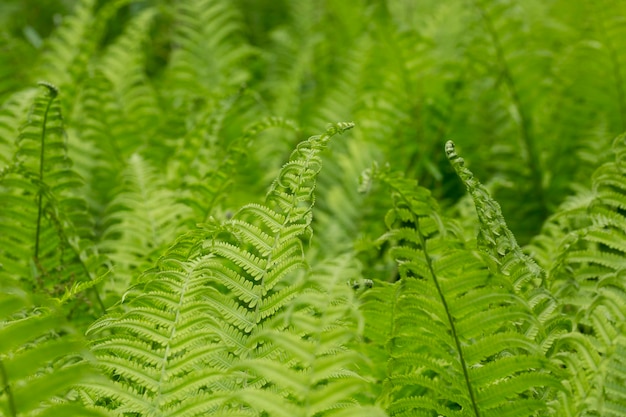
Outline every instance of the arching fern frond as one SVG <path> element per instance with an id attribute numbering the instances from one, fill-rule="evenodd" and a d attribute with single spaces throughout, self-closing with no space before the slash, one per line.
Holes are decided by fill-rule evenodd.
<path id="1" fill-rule="evenodd" d="M 65 292 L 64 288 L 76 282 L 95 280 L 100 273 L 99 268 L 102 262 L 91 242 L 91 220 L 84 201 L 76 196 L 75 190 L 82 185 L 81 179 L 72 168 L 71 161 L 68 157 L 59 102 L 57 98 L 58 90 L 50 84 L 42 83 L 36 95 L 26 123 L 21 127 L 12 168 L 0 180 L 0 220 L 1 234 L 0 263 L 13 278 L 39 291 L 59 296 Z M 94 292 L 95 301 L 99 302 L 98 294 Z"/>
<path id="2" fill-rule="evenodd" d="M 540 346 L 523 331 L 525 323 L 535 323 L 537 319 L 524 300 L 517 296 L 509 277 L 489 268 L 490 261 L 484 255 L 466 248 L 453 223 L 439 215 L 437 207 L 428 191 L 399 176 L 382 171 L 376 174 L 392 191 L 394 205 L 385 220 L 389 230 L 380 240 L 390 246 L 389 253 L 397 263 L 399 278 L 393 285 L 371 290 L 366 293 L 366 317 L 372 321 L 379 311 L 391 322 L 377 324 L 365 335 L 371 337 L 378 358 L 387 357 L 387 381 L 381 390 L 380 399 L 392 416 L 428 415 L 465 416 L 511 416 L 552 415 L 544 398 L 553 398 L 561 388 L 558 369 L 545 358 Z"/>
<path id="3" fill-rule="evenodd" d="M 473 174 L 465 165 L 465 161 L 457 155 L 453 141 L 448 141 L 445 146 L 446 154 L 462 182 L 464 183 L 475 204 L 480 226 L 477 239 L 479 248 L 489 254 L 504 268 L 503 272 L 508 273 L 507 269 L 512 267 L 511 263 L 522 263 L 525 273 L 520 276 L 514 284 L 516 288 L 522 288 L 528 284 L 538 286 L 537 279 L 541 279 L 544 273 L 536 263 L 522 251 L 513 234 L 508 227 L 499 204 L 491 197 L 486 189 L 479 181 L 474 178 Z"/>
<path id="4" fill-rule="evenodd" d="M 259 415 L 250 394 L 236 394 L 238 387 L 261 388 L 268 383 L 248 370 L 242 375 L 238 366 L 246 367 L 244 362 L 279 355 L 279 346 L 270 347 L 260 340 L 260 334 L 273 334 L 273 330 L 288 332 L 281 314 L 288 309 L 303 284 L 300 272 L 305 266 L 302 241 L 310 231 L 311 211 L 315 178 L 321 167 L 320 153 L 332 135 L 350 128 L 352 124 L 340 124 L 329 128 L 325 134 L 311 138 L 298 146 L 270 189 L 266 206 L 251 204 L 242 208 L 223 224 L 212 222 L 181 237 L 159 261 L 123 298 L 121 304 L 108 315 L 96 322 L 90 331 L 96 338 L 93 349 L 113 383 L 115 388 L 94 384 L 85 387 L 96 404 L 107 408 L 120 415 L 131 412 L 143 416 L 198 416 L 210 413 L 217 415 Z"/>
<path id="5" fill-rule="evenodd" d="M 546 273 L 531 257 L 524 253 L 507 225 L 498 202 L 493 199 L 485 188 L 465 165 L 465 161 L 457 155 L 453 141 L 447 141 L 445 149 L 446 153 L 457 174 L 465 185 L 474 203 L 479 222 L 478 236 L 477 240 L 479 249 L 487 253 L 496 264 L 495 271 L 508 277 L 511 281 L 514 291 L 526 301 L 527 307 L 533 311 L 536 321 L 526 323 L 523 328 L 526 334 L 541 344 L 544 353 L 548 351 L 560 334 L 570 330 L 570 322 L 560 313 L 558 300 L 544 286 Z"/>
<path id="6" fill-rule="evenodd" d="M 325 148 L 330 137 L 351 128 L 353 124 L 343 123 L 331 127 L 322 135 L 312 137 L 298 146 L 281 170 L 277 179 L 273 182 L 267 195 L 267 206 L 253 204 L 247 205 L 234 214 L 231 220 L 225 223 L 226 235 L 207 244 L 207 249 L 224 259 L 219 261 L 233 273 L 218 273 L 214 278 L 216 283 L 231 290 L 215 300 L 215 305 L 224 315 L 228 325 L 233 329 L 237 329 L 239 344 L 245 346 L 244 342 L 257 330 L 273 324 L 276 315 L 294 298 L 302 283 L 301 271 L 306 267 L 303 250 L 303 242 L 311 232 L 312 207 L 314 202 L 313 194 L 317 175 L 321 167 L 320 151 Z M 257 353 L 253 347 L 241 351 L 237 350 L 235 354 L 244 358 L 255 357 Z M 231 360 L 224 358 L 225 364 Z"/>

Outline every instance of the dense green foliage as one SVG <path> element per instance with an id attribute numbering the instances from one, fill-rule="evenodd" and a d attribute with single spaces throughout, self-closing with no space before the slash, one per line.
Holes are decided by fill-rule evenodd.
<path id="1" fill-rule="evenodd" d="M 626 416 L 626 123 L 626 4 L 616 0 L 577 2 L 558 0 L 282 0 L 119 0 L 39 1 L 5 0 L 0 9 L 0 417 L 65 416 L 435 417 Z"/>

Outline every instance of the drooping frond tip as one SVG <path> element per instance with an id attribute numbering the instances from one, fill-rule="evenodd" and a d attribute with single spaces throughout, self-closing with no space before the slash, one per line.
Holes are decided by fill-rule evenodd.
<path id="1" fill-rule="evenodd" d="M 326 146 L 331 137 L 337 134 L 342 134 L 348 130 L 352 129 L 356 124 L 353 122 L 338 122 L 336 123 L 330 123 L 326 126 L 326 130 L 323 134 L 311 137 L 308 141 L 314 142 L 319 142 L 322 146 Z"/>
<path id="2" fill-rule="evenodd" d="M 445 145 L 445 149 L 446 155 L 449 160 L 452 164 L 456 171 L 460 177 L 462 172 L 464 174 L 461 178 L 464 182 L 473 178 L 473 174 L 464 166 L 465 162 L 463 158 L 462 158 L 457 154 L 454 142 L 450 140 L 448 140 Z"/>
<path id="3" fill-rule="evenodd" d="M 454 142 L 448 140 L 445 145 L 445 149 L 446 155 L 459 177 L 466 187 L 474 202 L 479 220 L 482 224 L 480 229 L 479 238 L 479 245 L 484 250 L 493 255 L 497 258 L 502 257 L 519 248 L 515 238 L 508 228 L 505 221 L 499 204 L 496 200 L 492 198 L 487 189 L 475 178 L 473 174 L 465 165 L 465 160 L 456 153 Z"/>
<path id="4" fill-rule="evenodd" d="M 59 89 L 53 84 L 49 82 L 45 81 L 40 81 L 36 84 L 47 88 L 52 98 L 53 98 L 57 97 L 59 93 Z"/>
<path id="5" fill-rule="evenodd" d="M 513 257 L 524 264 L 531 276 L 537 277 L 543 276 L 543 272 L 533 260 L 523 253 L 514 236 L 507 225 L 498 202 L 492 197 L 488 191 L 465 165 L 465 161 L 456 152 L 454 141 L 447 141 L 445 145 L 446 155 L 459 177 L 466 187 L 474 202 L 478 218 L 481 225 L 479 230 L 478 241 L 479 247 L 484 251 L 490 254 L 502 264 L 509 264 L 504 258 Z"/>
<path id="6" fill-rule="evenodd" d="M 339 122 L 334 124 L 330 124 L 327 128 L 326 135 L 331 136 L 337 133 L 342 134 L 346 131 L 353 128 L 356 124 L 353 122 Z"/>

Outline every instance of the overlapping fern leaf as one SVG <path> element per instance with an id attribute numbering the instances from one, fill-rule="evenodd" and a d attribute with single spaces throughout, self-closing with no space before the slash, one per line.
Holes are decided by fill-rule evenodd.
<path id="1" fill-rule="evenodd" d="M 626 359 L 626 346 L 624 321 L 626 317 L 626 285 L 624 279 L 623 259 L 626 251 L 626 220 L 623 213 L 626 202 L 625 172 L 626 138 L 620 135 L 614 142 L 615 160 L 598 167 L 592 179 L 592 189 L 590 193 L 583 193 L 574 203 L 570 203 L 545 226 L 546 234 L 556 227 L 562 232 L 549 234 L 550 239 L 541 240 L 542 245 L 554 253 L 547 283 L 562 301 L 562 309 L 574 321 L 574 329 L 558 340 L 557 359 L 561 360 L 568 371 L 573 397 L 561 397 L 562 413 L 571 415 L 598 416 L 621 416 L 626 412 L 626 374 L 624 366 Z"/>
<path id="2" fill-rule="evenodd" d="M 332 291 L 341 275 L 334 275 L 329 285 L 304 278 L 306 264 L 302 247 L 310 235 L 311 211 L 316 177 L 321 167 L 320 153 L 332 135 L 350 128 L 352 124 L 339 124 L 299 145 L 268 192 L 267 205 L 250 204 L 243 207 L 224 223 L 212 222 L 181 237 L 157 263 L 156 267 L 146 272 L 112 312 L 95 323 L 90 332 L 97 337 L 91 348 L 114 383 L 114 389 L 95 384 L 84 386 L 93 403 L 120 415 L 135 413 L 142 416 L 263 415 L 263 410 L 272 413 L 279 412 L 278 404 L 284 404 L 283 416 L 290 410 L 306 410 L 306 414 L 299 411 L 293 415 L 324 415 L 334 409 L 358 405 L 354 388 L 364 382 L 348 364 L 355 356 L 350 350 L 343 354 L 356 325 L 338 326 L 344 321 L 351 322 L 350 303 L 339 295 L 339 312 L 345 311 L 345 318 L 334 317 L 333 308 L 321 308 L 325 291 Z M 326 343 L 322 331 L 336 327 L 337 334 Z M 303 299 L 303 288 L 312 288 L 311 301 Z M 277 393 L 277 386 L 290 391 L 286 397 Z M 289 379 L 301 373 L 302 385 Z M 326 397 L 330 385 L 338 396 Z M 345 359 L 333 365 L 334 353 Z M 307 392 L 317 391 L 319 396 L 306 396 Z M 320 314 L 326 318 L 316 322 Z M 313 346 L 318 350 L 307 353 Z"/>
<path id="3" fill-rule="evenodd" d="M 104 408 L 115 415 L 162 416 L 177 416 L 200 415 L 215 407 L 216 398 L 212 401 L 208 398 L 209 390 L 220 376 L 208 363 L 216 351 L 224 349 L 216 335 L 217 315 L 205 300 L 212 295 L 211 288 L 206 285 L 207 257 L 200 254 L 202 240 L 198 234 L 189 233 L 183 236 L 163 255 L 154 268 L 144 274 L 145 284 L 134 287 L 126 293 L 120 306 L 109 315 L 102 318 L 91 327 L 89 333 L 98 335 L 99 339 L 91 345 L 91 349 L 98 359 L 98 364 L 113 381 L 112 385 L 100 383 L 84 384 L 84 398 L 95 406 Z"/>
<path id="4" fill-rule="evenodd" d="M 508 277 L 512 283 L 514 291 L 533 313 L 535 320 L 526 323 L 520 327 L 526 334 L 540 344 L 543 353 L 552 354 L 555 341 L 563 334 L 571 330 L 571 322 L 560 310 L 560 301 L 545 287 L 546 279 L 546 273 L 530 256 L 526 254 L 518 244 L 513 234 L 507 225 L 498 202 L 494 200 L 484 186 L 474 177 L 472 172 L 465 166 L 465 162 L 456 152 L 453 141 L 447 141 L 445 150 L 448 157 L 459 177 L 465 185 L 474 203 L 479 223 L 477 240 L 478 248 L 487 254 L 494 263 L 493 270 Z"/>
<path id="5" fill-rule="evenodd" d="M 63 89 L 67 93 L 61 98 L 65 103 L 64 110 L 68 110 L 76 94 L 77 81 L 83 78 L 86 70 L 89 57 L 94 52 L 101 33 L 94 28 L 101 28 L 95 17 L 94 9 L 97 1 L 91 0 L 81 0 L 76 3 L 73 14 L 64 19 L 63 22 L 47 40 L 44 46 L 44 52 L 40 56 L 41 63 L 37 68 L 37 74 L 40 78 L 48 80 Z"/>
<path id="6" fill-rule="evenodd" d="M 361 274 L 351 254 L 320 262 L 307 278 L 303 288 L 286 309 L 277 315 L 272 325 L 255 332 L 251 339 L 263 347 L 256 358 L 243 360 L 233 367 L 234 374 L 239 377 L 254 378 L 255 384 L 238 392 L 235 397 L 258 411 L 264 410 L 270 416 L 328 416 L 381 417 L 386 415 L 381 408 L 372 405 L 373 401 L 370 385 L 373 382 L 366 372 L 370 368 L 354 344 L 360 342 L 360 334 L 363 321 L 355 299 L 355 293 L 351 285 L 360 282 Z"/>
<path id="7" fill-rule="evenodd" d="M 214 93 L 217 89 L 229 86 L 237 86 L 246 80 L 248 75 L 241 64 L 251 53 L 251 48 L 246 45 L 243 38 L 242 25 L 238 9 L 231 4 L 212 0 L 185 0 L 174 3 L 172 13 L 174 20 L 174 31 L 172 39 L 174 46 L 169 64 L 168 73 L 170 88 L 180 96 L 202 99 L 203 95 Z"/>
<path id="8" fill-rule="evenodd" d="M 16 151 L 16 139 L 19 134 L 19 130 L 24 121 L 23 119 L 33 101 L 35 90 L 26 90 L 13 94 L 4 101 L 0 109 L 0 170 L 7 170 L 13 164 L 12 157 Z"/>
<path id="9" fill-rule="evenodd" d="M 43 307 L 35 305 L 30 297 L 20 290 L 2 284 L 0 295 L 0 416 L 23 417 L 81 416 L 102 417 L 103 413 L 84 407 L 77 399 L 77 393 L 73 389 L 76 384 L 97 380 L 99 377 L 91 362 L 89 353 L 80 334 L 67 323 L 57 309 L 51 306 Z M 4 273 L 0 273 L 0 283 L 6 284 Z"/>
<path id="10" fill-rule="evenodd" d="M 104 231 L 99 246 L 102 252 L 107 254 L 113 263 L 115 274 L 111 283 L 112 294 L 117 298 L 122 290 L 128 287 L 132 279 L 150 266 L 170 244 L 180 232 L 185 230 L 184 223 L 189 218 L 191 210 L 177 202 L 176 194 L 166 187 L 164 180 L 157 177 L 156 172 L 150 163 L 138 154 L 134 154 L 127 162 L 127 167 L 121 174 L 120 185 L 105 212 L 103 227 Z"/>
<path id="11" fill-rule="evenodd" d="M 364 306 L 370 330 L 365 333 L 378 360 L 386 359 L 387 371 L 378 375 L 385 380 L 378 399 L 392 416 L 527 416 L 550 415 L 547 398 L 553 398 L 561 386 L 557 368 L 546 359 L 539 344 L 523 332 L 524 324 L 536 321 L 533 312 L 523 300 L 515 294 L 514 283 L 508 276 L 490 269 L 488 257 L 470 248 L 459 238 L 460 230 L 450 221 L 439 216 L 436 205 L 428 191 L 397 175 L 382 171 L 375 175 L 391 188 L 394 206 L 385 218 L 389 230 L 379 242 L 390 246 L 389 253 L 398 265 L 398 280 L 391 284 L 380 283 L 366 293 Z"/>

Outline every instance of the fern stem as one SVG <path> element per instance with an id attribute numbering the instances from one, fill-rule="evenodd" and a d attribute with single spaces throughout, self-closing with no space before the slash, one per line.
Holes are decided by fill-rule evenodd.
<path id="1" fill-rule="evenodd" d="M 56 95 L 50 87 L 46 85 L 46 87 L 50 89 L 50 96 L 44 113 L 43 118 L 40 142 L 40 152 L 39 175 L 38 207 L 35 242 L 34 258 L 37 264 L 39 257 L 40 242 L 41 226 L 43 210 L 43 181 L 44 173 L 45 151 L 45 140 L 48 114 L 49 110 Z"/>
<path id="2" fill-rule="evenodd" d="M 426 243 L 426 239 L 423 234 L 420 227 L 419 217 L 414 214 L 412 214 L 416 227 L 422 249 L 424 253 L 429 272 L 433 280 L 438 294 L 447 316 L 451 331 L 458 353 L 465 381 L 474 413 L 475 417 L 480 417 L 480 414 L 478 406 L 469 376 L 468 368 L 464 356 L 460 340 L 457 334 L 455 323 L 444 294 L 438 281 L 436 273 L 432 264 L 432 260 L 427 251 Z M 410 208 L 411 204 L 405 200 Z"/>
<path id="3" fill-rule="evenodd" d="M 8 405 L 11 413 L 11 417 L 17 417 L 17 411 L 15 403 L 15 400 L 10 387 L 9 382 L 8 376 L 3 362 L 0 359 L 0 375 L 2 378 L 2 384 L 4 393 L 6 393 Z"/>
<path id="4" fill-rule="evenodd" d="M 279 230 L 274 236 L 274 241 L 271 250 L 266 259 L 266 265 L 272 265 L 274 251 L 279 245 L 281 237 L 281 231 L 284 230 L 287 225 L 290 221 L 293 210 L 297 207 L 297 194 L 295 189 L 291 197 L 291 204 L 290 211 L 285 214 L 285 219 Z M 269 270 L 266 268 L 258 286 L 258 292 L 257 294 L 260 300 L 262 300 L 262 295 L 265 291 L 265 283 Z M 258 324 L 261 306 L 261 303 L 260 301 L 255 305 L 254 322 Z M 298 175 L 297 182 L 299 188 L 303 181 L 304 175 L 304 171 L 300 171 Z M 310 155 L 305 161 L 304 166 L 308 166 L 313 158 L 314 156 Z"/>

